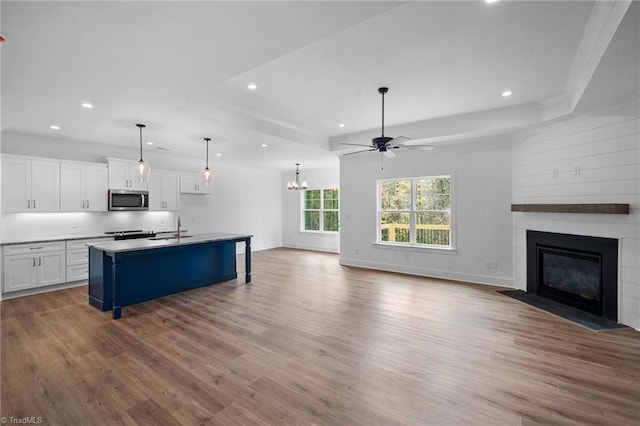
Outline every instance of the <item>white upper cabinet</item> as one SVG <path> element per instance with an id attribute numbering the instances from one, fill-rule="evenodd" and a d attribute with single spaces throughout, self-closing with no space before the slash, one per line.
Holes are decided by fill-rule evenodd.
<path id="1" fill-rule="evenodd" d="M 147 190 L 148 188 L 147 183 L 140 181 L 137 171 L 137 161 L 129 160 L 107 158 L 108 162 L 108 189 L 114 189 Z M 153 169 L 150 173 L 153 174 Z"/>
<path id="2" fill-rule="evenodd" d="M 82 163 L 62 162 L 60 172 L 61 179 L 60 208 L 61 211 L 107 211 L 108 174 L 106 165 L 94 163 Z"/>
<path id="3" fill-rule="evenodd" d="M 149 183 L 149 209 L 156 211 L 166 210 L 173 211 L 178 211 L 180 206 L 179 199 L 179 176 L 177 173 L 168 171 L 155 170 L 150 174 Z"/>
<path id="4" fill-rule="evenodd" d="M 13 157 L 4 155 L 2 159 L 2 211 L 7 212 L 54 212 L 60 210 L 60 163 L 55 161 L 40 160 L 20 157 Z"/>
<path id="5" fill-rule="evenodd" d="M 209 194 L 211 182 L 207 185 L 202 174 L 198 174 L 192 173 L 186 174 L 182 173 L 180 177 L 180 193 L 199 194 Z"/>

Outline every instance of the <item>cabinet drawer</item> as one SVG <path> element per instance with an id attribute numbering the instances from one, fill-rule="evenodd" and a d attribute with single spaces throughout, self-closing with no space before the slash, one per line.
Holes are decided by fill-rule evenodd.
<path id="1" fill-rule="evenodd" d="M 66 271 L 66 282 L 70 282 L 88 279 L 88 263 L 83 265 L 67 266 Z"/>
<path id="2" fill-rule="evenodd" d="M 84 239 L 78 240 L 68 240 L 67 243 L 67 250 L 72 250 L 84 248 L 86 249 L 87 248 L 86 244 L 89 243 L 103 242 L 108 241 L 114 239 L 111 237 L 107 237 L 103 238 Z"/>
<path id="3" fill-rule="evenodd" d="M 88 247 L 83 247 L 85 248 L 80 248 L 71 250 L 67 249 L 67 266 L 78 265 L 88 265 Z"/>
<path id="4" fill-rule="evenodd" d="M 24 254 L 45 252 L 50 251 L 54 251 L 65 250 L 65 241 L 56 241 L 52 242 L 48 242 L 27 244 L 22 244 L 4 245 L 4 255 Z"/>

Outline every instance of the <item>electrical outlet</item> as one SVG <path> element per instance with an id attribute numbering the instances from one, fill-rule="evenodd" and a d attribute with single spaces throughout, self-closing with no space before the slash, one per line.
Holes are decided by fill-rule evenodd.
<path id="1" fill-rule="evenodd" d="M 77 229 L 79 226 L 79 222 L 75 221 L 71 223 L 71 228 L 73 229 Z"/>
<path id="2" fill-rule="evenodd" d="M 552 178 L 558 178 L 559 174 L 559 172 L 558 168 L 556 168 L 552 170 Z"/>
<path id="3" fill-rule="evenodd" d="M 498 269 L 498 263 L 495 261 L 486 261 L 486 269 Z"/>

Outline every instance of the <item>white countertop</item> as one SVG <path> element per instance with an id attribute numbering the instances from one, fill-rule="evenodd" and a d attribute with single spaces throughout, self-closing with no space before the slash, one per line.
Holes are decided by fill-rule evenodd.
<path id="1" fill-rule="evenodd" d="M 90 243 L 88 245 L 100 250 L 113 253 L 151 249 L 174 246 L 187 245 L 220 241 L 242 239 L 251 238 L 253 235 L 225 233 L 220 232 L 218 233 L 211 233 L 182 236 L 179 241 L 175 238 L 156 237 L 156 239 L 135 239 L 127 240 Z"/>
<path id="2" fill-rule="evenodd" d="M 59 234 L 41 235 L 37 237 L 24 237 L 10 238 L 0 242 L 0 245 L 25 244 L 33 244 L 57 241 L 67 241 L 87 239 L 108 239 L 113 240 L 113 235 L 105 235 L 105 232 L 99 233 L 94 233 L 63 235 Z M 166 231 L 156 231 L 156 236 L 161 237 L 165 235 L 176 234 L 177 230 L 168 230 Z M 183 230 L 182 232 L 187 232 L 187 230 Z"/>
<path id="3" fill-rule="evenodd" d="M 62 236 L 63 235 L 45 235 L 36 237 L 16 238 L 9 239 L 1 242 L 0 245 L 23 244 L 32 244 L 44 242 L 61 241 L 75 240 L 88 239 L 109 239 L 113 240 L 113 236 L 107 235 L 103 233 L 93 233 L 91 234 L 78 234 Z"/>

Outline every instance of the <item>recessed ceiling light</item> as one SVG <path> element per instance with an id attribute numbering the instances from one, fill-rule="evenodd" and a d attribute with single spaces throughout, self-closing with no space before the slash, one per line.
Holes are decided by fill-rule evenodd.
<path id="1" fill-rule="evenodd" d="M 147 145 L 152 145 L 155 143 L 148 141 L 150 142 L 146 142 Z"/>
<path id="2" fill-rule="evenodd" d="M 344 128 L 345 126 L 345 124 L 344 123 L 340 123 L 338 126 L 341 128 Z"/>
<path id="3" fill-rule="evenodd" d="M 268 145 L 266 143 L 264 143 L 260 145 L 262 146 L 260 147 L 266 148 Z"/>
<path id="4" fill-rule="evenodd" d="M 485 0 L 486 3 L 491 4 L 496 2 L 499 0 Z"/>
<path id="5" fill-rule="evenodd" d="M 60 127 L 56 125 L 52 125 L 51 124 L 50 129 L 56 130 L 60 130 Z"/>
<path id="6" fill-rule="evenodd" d="M 86 103 L 82 103 L 81 106 L 85 108 L 89 108 L 87 109 L 93 108 L 93 105 L 89 103 L 85 102 Z"/>
<path id="7" fill-rule="evenodd" d="M 251 90 L 255 90 L 257 89 L 257 85 L 254 83 L 249 83 L 247 86 L 247 88 Z"/>
<path id="8" fill-rule="evenodd" d="M 220 153 L 216 153 L 217 158 L 218 157 L 221 157 L 223 155 Z"/>
<path id="9" fill-rule="evenodd" d="M 507 91 L 502 92 L 502 96 L 504 97 L 508 97 L 512 95 L 512 92 L 509 90 L 505 90 Z"/>

